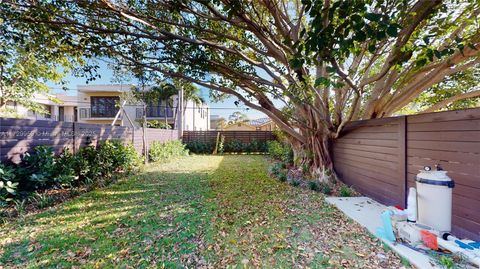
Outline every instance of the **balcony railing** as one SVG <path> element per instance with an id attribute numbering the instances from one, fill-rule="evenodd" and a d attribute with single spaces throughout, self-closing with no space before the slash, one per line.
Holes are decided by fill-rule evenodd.
<path id="1" fill-rule="evenodd" d="M 174 113 L 174 109 L 170 107 L 160 106 L 148 106 L 146 110 L 146 114 L 147 118 L 163 118 L 167 117 L 168 118 L 172 118 Z M 143 108 L 136 108 L 136 118 L 138 119 L 142 118 L 143 114 Z"/>
<path id="2" fill-rule="evenodd" d="M 118 109 L 109 109 L 93 107 L 88 107 L 86 108 L 78 108 L 78 112 L 79 116 L 80 119 L 99 118 L 114 118 L 118 112 Z"/>
<path id="3" fill-rule="evenodd" d="M 75 120 L 74 116 L 70 115 L 50 115 L 34 113 L 28 113 L 26 117 L 26 118 L 30 119 L 39 120 L 55 121 L 74 122 Z"/>

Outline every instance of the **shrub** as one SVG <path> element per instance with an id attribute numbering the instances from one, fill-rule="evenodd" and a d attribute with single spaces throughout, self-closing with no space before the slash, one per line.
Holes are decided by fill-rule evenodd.
<path id="1" fill-rule="evenodd" d="M 154 120 L 150 120 L 152 121 L 147 121 L 147 126 L 148 128 L 165 129 L 172 129 L 171 125 L 162 121 Z"/>
<path id="2" fill-rule="evenodd" d="M 283 170 L 281 170 L 278 174 L 278 179 L 282 182 L 288 181 L 287 180 L 287 173 Z"/>
<path id="3" fill-rule="evenodd" d="M 84 183 L 88 185 L 95 183 L 102 183 L 103 180 L 111 178 L 114 174 L 130 172 L 140 166 L 141 159 L 132 145 L 125 145 L 119 141 L 112 140 L 101 143 L 97 148 L 90 146 L 82 148 L 75 154 L 70 153 L 68 150 L 64 150 L 60 155 L 55 156 L 52 148 L 47 146 L 36 146 L 31 153 L 24 154 L 22 161 L 19 165 L 13 166 L 7 166 L 0 163 L 0 203 L 5 204 L 9 201 L 13 200 L 14 206 L 19 213 L 25 210 L 25 201 L 29 200 L 36 203 L 39 208 L 50 206 L 54 201 L 48 194 L 36 195 L 29 199 L 25 199 L 38 189 L 45 189 L 55 187 L 70 187 Z M 22 199 L 16 201 L 20 196 Z"/>
<path id="4" fill-rule="evenodd" d="M 273 163 L 269 168 L 269 173 L 273 176 L 278 177 L 279 173 L 283 170 L 284 167 L 282 163 Z"/>
<path id="5" fill-rule="evenodd" d="M 88 184 L 93 183 L 94 179 L 101 175 L 101 168 L 96 161 L 97 157 L 97 153 L 95 147 L 91 146 L 87 146 L 80 149 L 75 157 L 76 168 L 75 166 L 75 173 L 79 178 L 79 182 Z"/>
<path id="6" fill-rule="evenodd" d="M 20 184 L 19 188 L 26 191 L 31 191 L 44 188 L 54 183 L 56 165 L 56 161 L 54 157 L 53 148 L 43 145 L 35 147 L 32 153 L 25 153 L 23 157 L 22 162 L 18 169 L 18 174 L 20 178 Z"/>
<path id="7" fill-rule="evenodd" d="M 190 152 L 198 154 L 209 154 L 213 153 L 213 152 L 215 145 L 214 143 L 198 141 L 191 141 L 186 144 L 186 147 Z"/>
<path id="8" fill-rule="evenodd" d="M 68 150 L 64 150 L 56 159 L 56 162 L 54 172 L 55 175 L 54 182 L 61 187 L 68 187 L 73 185 L 75 181 L 79 178 L 75 172 L 75 168 L 77 164 L 77 161 L 74 155 Z"/>
<path id="9" fill-rule="evenodd" d="M 352 189 L 345 185 L 342 185 L 339 189 L 339 196 L 344 197 L 349 197 L 353 196 L 353 192 Z"/>
<path id="10" fill-rule="evenodd" d="M 283 144 L 277 141 L 269 141 L 268 140 L 267 145 L 268 152 L 272 158 L 279 160 L 286 163 L 287 164 L 292 164 L 293 162 L 293 150 L 292 150 L 290 145 L 286 144 Z"/>
<path id="11" fill-rule="evenodd" d="M 320 185 L 318 181 L 310 181 L 308 184 L 309 189 L 315 191 L 319 191 L 320 189 Z"/>
<path id="12" fill-rule="evenodd" d="M 11 200 L 16 194 L 17 187 L 19 183 L 17 181 L 16 183 L 15 169 L 13 168 L 0 163 L 0 202 L 7 201 Z"/>
<path id="13" fill-rule="evenodd" d="M 245 152 L 247 147 L 245 144 L 243 144 L 240 140 L 234 139 L 236 140 L 232 140 L 225 143 L 224 148 L 224 152 L 239 153 Z"/>
<path id="14" fill-rule="evenodd" d="M 290 183 L 291 185 L 296 187 L 300 185 L 301 183 L 301 181 L 296 179 L 294 179 L 290 181 Z"/>
<path id="15" fill-rule="evenodd" d="M 320 184 L 319 182 L 319 190 L 323 193 L 327 195 L 328 195 L 332 193 L 332 188 L 330 184 L 325 182 L 321 182 Z"/>
<path id="16" fill-rule="evenodd" d="M 163 143 L 157 141 L 153 142 L 150 146 L 149 155 L 149 159 L 154 162 L 159 161 L 164 161 L 181 156 L 188 155 L 188 151 L 182 143 L 178 140 L 173 140 L 175 141 L 170 141 Z"/>
<path id="17" fill-rule="evenodd" d="M 31 201 L 36 204 L 37 207 L 41 209 L 44 208 L 48 207 L 54 204 L 55 203 L 55 199 L 53 197 L 46 194 L 38 194 L 38 193 L 31 197 Z"/>

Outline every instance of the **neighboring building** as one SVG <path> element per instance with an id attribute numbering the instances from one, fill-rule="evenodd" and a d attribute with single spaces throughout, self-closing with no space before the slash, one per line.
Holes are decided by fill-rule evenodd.
<path id="1" fill-rule="evenodd" d="M 133 85 L 85 85 L 83 86 L 78 86 L 78 101 L 82 104 L 78 109 L 80 122 L 103 124 L 111 124 L 119 110 L 118 105 L 124 103 L 123 99 L 127 92 L 130 91 Z M 189 100 L 184 103 L 184 130 L 208 130 L 210 126 L 210 112 L 207 104 L 197 104 Z M 180 115 L 177 115 L 178 95 L 173 96 L 173 103 L 169 104 L 165 99 L 155 104 L 147 104 L 146 116 L 148 121 L 161 121 L 173 126 Z M 142 118 L 143 114 L 143 105 L 138 102 L 127 101 L 123 106 L 126 113 L 121 113 L 115 124 L 126 126 L 132 126 L 131 121 L 136 127 L 140 126 L 139 122 Z"/>
<path id="2" fill-rule="evenodd" d="M 272 131 L 274 130 L 276 126 L 275 124 L 270 118 L 266 117 L 265 118 L 261 118 L 254 120 L 252 120 L 248 122 L 251 126 L 255 127 L 256 130 L 267 131 Z"/>
<path id="3" fill-rule="evenodd" d="M 119 110 L 118 104 L 123 104 L 126 92 L 130 91 L 133 85 L 122 85 L 86 85 L 78 86 L 77 92 L 77 96 L 68 96 L 64 94 L 50 95 L 35 95 L 35 101 L 45 106 L 47 114 L 41 114 L 32 112 L 23 107 L 11 104 L 6 107 L 13 109 L 19 116 L 32 119 L 47 120 L 55 120 L 73 122 L 78 122 L 96 124 L 111 124 Z M 184 105 L 184 130 L 209 130 L 210 126 L 210 112 L 207 104 L 197 104 L 192 101 L 186 101 Z M 155 120 L 165 122 L 172 126 L 178 118 L 177 109 L 178 96 L 173 96 L 173 104 L 169 105 L 164 99 L 157 104 L 148 104 L 146 112 L 147 120 L 151 121 Z M 140 126 L 139 120 L 143 117 L 143 104 L 126 100 L 124 107 L 125 113 L 121 112 L 115 124 L 123 126 Z M 58 102 L 51 101 L 56 98 Z"/>
<path id="4" fill-rule="evenodd" d="M 228 125 L 222 130 L 229 131 L 272 131 L 274 130 L 276 125 L 275 124 L 270 118 L 266 117 L 267 118 L 260 118 L 255 120 L 251 120 L 246 122 L 237 123 Z"/>
<path id="5" fill-rule="evenodd" d="M 219 126 L 219 121 L 224 121 L 226 120 L 218 115 L 211 115 L 210 118 L 210 130 L 216 130 L 221 128 L 221 126 Z"/>
<path id="6" fill-rule="evenodd" d="M 30 119 L 62 121 L 71 122 L 77 121 L 76 107 L 77 107 L 77 96 L 69 96 L 64 94 L 50 95 L 39 94 L 35 94 L 33 98 L 38 104 L 42 105 L 47 113 L 40 113 L 34 112 L 29 110 L 23 106 L 15 103 L 7 103 L 7 108 L 11 111 L 17 116 Z"/>

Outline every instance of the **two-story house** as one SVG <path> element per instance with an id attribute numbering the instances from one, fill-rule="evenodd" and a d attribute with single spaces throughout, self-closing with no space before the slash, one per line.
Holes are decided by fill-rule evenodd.
<path id="1" fill-rule="evenodd" d="M 37 94 L 34 100 L 44 106 L 46 113 L 35 113 L 19 105 L 13 104 L 8 104 L 8 108 L 13 109 L 19 117 L 34 119 L 87 123 L 96 124 L 112 124 L 120 108 L 119 106 L 123 104 L 123 109 L 115 123 L 117 125 L 139 127 L 143 114 L 143 104 L 129 99 L 127 92 L 132 89 L 132 85 L 82 85 L 77 87 L 77 96 L 69 96 L 64 94 L 48 95 Z M 163 100 L 155 104 L 151 103 L 147 104 L 146 113 L 147 121 L 158 121 L 166 123 L 173 127 L 177 127 L 175 123 L 178 122 L 179 117 L 183 116 L 183 130 L 208 130 L 210 127 L 210 109 L 206 103 L 198 104 L 190 100 L 184 100 L 182 116 L 178 113 L 178 96 L 175 94 L 170 102 Z M 55 98 L 57 102 L 53 101 Z"/>
<path id="2" fill-rule="evenodd" d="M 46 120 L 59 121 L 72 122 L 77 121 L 77 117 L 76 108 L 78 103 L 76 96 L 70 96 L 63 94 L 55 94 L 57 95 L 49 94 L 36 94 L 32 97 L 35 102 L 43 107 L 44 112 L 34 112 L 23 106 L 14 102 L 7 102 L 6 107 L 9 111 L 5 117 L 16 117 L 40 120 Z"/>
<path id="3" fill-rule="evenodd" d="M 126 100 L 130 98 L 128 92 L 132 90 L 133 85 L 86 85 L 78 86 L 78 122 L 105 124 L 111 124 L 115 118 L 121 106 L 123 108 L 115 124 L 125 126 L 139 126 L 144 112 L 144 107 L 142 103 L 134 100 Z M 208 105 L 204 103 L 198 104 L 190 100 L 184 100 L 182 116 L 178 112 L 178 95 L 173 95 L 170 100 L 161 100 L 155 103 L 149 102 L 146 107 L 146 115 L 147 121 L 157 121 L 164 122 L 172 127 L 176 126 L 179 117 L 183 116 L 183 130 L 208 130 L 210 126 L 210 113 Z"/>

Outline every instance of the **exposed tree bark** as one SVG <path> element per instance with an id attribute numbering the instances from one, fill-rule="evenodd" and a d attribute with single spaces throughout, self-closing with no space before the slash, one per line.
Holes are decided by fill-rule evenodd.
<path id="1" fill-rule="evenodd" d="M 359 50 L 342 58 L 337 51 L 343 45 L 335 35 L 354 28 L 343 19 L 351 18 L 356 14 L 339 15 L 337 1 L 314 1 L 313 4 L 321 3 L 321 8 L 314 12 L 301 1 L 237 1 L 223 0 L 213 3 L 206 1 L 153 1 L 145 3 L 131 3 L 132 7 L 117 1 L 103 0 L 95 4 L 83 0 L 65 3 L 58 9 L 51 8 L 56 4 L 45 4 L 30 0 L 11 6 L 26 23 L 40 23 L 57 28 L 75 37 L 94 36 L 101 41 L 89 43 L 84 49 L 119 60 L 118 64 L 128 68 L 141 67 L 157 73 L 164 78 L 176 78 L 236 97 L 247 106 L 265 113 L 287 134 L 294 150 L 297 164 L 308 164 L 319 177 L 324 178 L 333 168 L 330 149 L 333 140 L 340 136 L 344 127 L 351 120 L 377 118 L 390 116 L 412 101 L 421 93 L 447 76 L 480 63 L 480 32 L 476 23 L 472 21 L 480 9 L 474 2 L 460 7 L 462 12 L 447 10 L 449 21 L 440 18 L 442 1 L 411 0 L 402 10 L 396 10 L 400 6 L 386 3 L 382 12 L 393 18 L 401 27 L 399 33 L 392 33 L 380 40 L 367 36 L 354 41 Z M 448 51 L 448 55 L 425 56 L 431 52 L 418 45 L 430 35 L 431 26 L 438 22 L 444 31 L 427 45 L 435 49 Z M 305 41 L 324 29 L 327 33 L 322 50 L 312 53 L 307 51 Z M 281 100 L 285 104 L 284 108 L 277 106 L 273 99 Z M 364 20 L 364 24 L 373 22 L 375 17 Z M 462 39 L 461 50 L 455 39 Z M 316 16 L 322 17 L 320 21 L 310 21 Z M 396 18 L 397 12 L 405 15 Z M 352 38 L 349 34 L 342 39 Z"/>
<path id="2" fill-rule="evenodd" d="M 480 90 L 475 90 L 473 91 L 457 95 L 454 96 L 441 101 L 435 104 L 427 109 L 424 110 L 423 113 L 427 113 L 434 112 L 454 102 L 465 99 L 477 97 L 480 97 Z"/>

